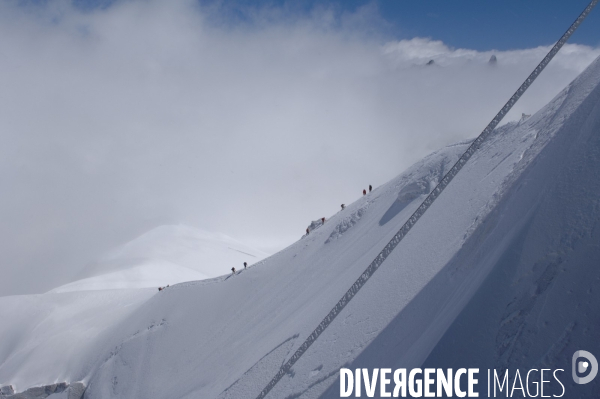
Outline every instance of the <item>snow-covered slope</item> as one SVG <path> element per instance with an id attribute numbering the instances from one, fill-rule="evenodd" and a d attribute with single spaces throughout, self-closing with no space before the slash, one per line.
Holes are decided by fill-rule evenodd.
<path id="1" fill-rule="evenodd" d="M 55 293 L 86 290 L 157 287 L 188 281 L 212 278 L 227 272 L 233 267 L 243 267 L 243 261 L 252 264 L 268 256 L 266 253 L 248 246 L 224 234 L 211 233 L 183 225 L 157 227 L 132 241 L 112 251 L 97 263 L 91 265 L 81 273 L 80 279 L 52 290 Z"/>
<path id="2" fill-rule="evenodd" d="M 142 304 L 155 294 L 156 289 L 142 289 L 138 290 L 119 290 L 71 292 L 60 294 L 50 294 L 0 297 L 0 367 L 1 371 L 0 386 L 12 385 L 18 393 L 32 387 L 67 381 L 72 381 L 73 371 L 82 368 L 87 362 L 87 352 L 101 353 L 105 350 L 101 338 L 106 330 L 125 320 Z"/>
<path id="3" fill-rule="evenodd" d="M 595 175 L 600 168 L 600 60 L 596 60 L 584 73 L 547 106 L 528 120 L 503 126 L 478 151 L 375 274 L 267 397 L 276 398 L 339 398 L 338 368 L 444 366 L 527 367 L 533 365 L 566 368 L 575 349 L 600 352 L 595 333 L 599 319 L 598 237 L 600 222 L 600 183 Z M 459 143 L 430 155 L 388 183 L 340 211 L 297 243 L 235 275 L 179 284 L 149 296 L 148 290 L 126 290 L 132 297 L 114 298 L 106 306 L 122 305 L 121 316 L 81 325 L 76 317 L 52 325 L 36 311 L 49 303 L 73 303 L 72 293 L 52 293 L 39 296 L 0 298 L 0 317 L 11 322 L 0 325 L 0 385 L 11 383 L 22 388 L 59 380 L 87 382 L 86 398 L 254 398 L 357 278 L 465 149 L 468 143 Z M 568 386 L 574 397 L 591 397 L 598 388 L 597 381 L 584 386 Z M 90 297 L 88 305 L 82 303 L 76 313 L 82 315 L 103 306 Z M 78 351 L 56 363 L 61 349 L 67 350 L 73 341 L 78 342 Z M 60 331 L 70 322 L 82 326 L 61 340 Z M 84 326 L 96 333 L 88 339 Z M 46 353 L 45 345 L 53 345 L 52 353 Z M 122 291 L 100 291 L 82 296 Z"/>

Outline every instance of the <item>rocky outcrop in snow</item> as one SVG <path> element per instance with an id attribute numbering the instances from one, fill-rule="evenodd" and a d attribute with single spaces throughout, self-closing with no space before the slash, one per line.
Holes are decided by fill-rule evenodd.
<path id="1" fill-rule="evenodd" d="M 20 393 L 15 393 L 12 385 L 5 386 L 0 389 L 0 399 L 43 399 L 47 398 L 54 399 L 81 399 L 85 391 L 86 387 L 83 382 L 76 382 L 69 384 L 65 382 L 30 388 Z"/>

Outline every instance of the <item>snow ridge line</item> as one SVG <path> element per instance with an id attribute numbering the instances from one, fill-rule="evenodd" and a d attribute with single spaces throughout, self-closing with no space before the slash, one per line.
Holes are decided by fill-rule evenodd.
<path id="1" fill-rule="evenodd" d="M 459 159 L 389 242 L 316 328 L 306 339 L 289 360 L 284 364 L 273 378 L 255 399 L 263 399 L 267 395 L 308 349 L 331 323 L 381 265 L 405 236 L 458 173 L 491 133 L 557 53 L 600 0 L 592 0 L 589 4 L 513 95 L 477 138 L 472 143 Z"/>

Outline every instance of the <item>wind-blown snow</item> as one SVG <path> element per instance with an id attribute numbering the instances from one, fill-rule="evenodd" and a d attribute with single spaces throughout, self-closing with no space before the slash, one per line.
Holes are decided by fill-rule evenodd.
<path id="1" fill-rule="evenodd" d="M 339 367 L 472 367 L 567 367 L 575 349 L 597 350 L 599 260 L 600 184 L 596 176 L 600 163 L 600 59 L 595 62 L 547 106 L 527 120 L 502 126 L 476 153 L 375 274 L 268 396 L 272 398 L 337 398 Z M 145 290 L 118 290 L 0 298 L 0 338 L 0 385 L 11 383 L 21 388 L 58 380 L 87 382 L 86 398 L 254 398 L 345 292 L 469 144 L 460 143 L 433 153 L 394 179 L 336 213 L 293 245 L 237 274 L 175 285 L 161 292 Z M 566 385 L 573 396 L 590 397 L 598 387 L 598 381 L 582 386 Z M 45 316 L 49 306 L 59 318 Z M 118 304 L 120 310 L 113 316 L 109 310 Z"/>

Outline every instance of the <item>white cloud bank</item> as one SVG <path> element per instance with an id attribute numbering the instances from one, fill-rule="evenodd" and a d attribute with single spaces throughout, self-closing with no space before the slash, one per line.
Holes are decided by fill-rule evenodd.
<path id="1" fill-rule="evenodd" d="M 241 27 L 222 23 L 218 8 L 202 9 L 187 1 L 129 1 L 91 12 L 80 12 L 65 2 L 56 1 L 43 6 L 22 6 L 9 2 L 0 2 L 0 186 L 0 247 L 4 295 L 45 291 L 63 283 L 102 253 L 158 225 L 179 222 L 231 235 L 252 245 L 272 250 L 300 237 L 309 221 L 336 212 L 341 203 L 351 203 L 368 184 L 380 185 L 427 153 L 444 145 L 477 135 L 546 53 L 548 48 L 482 52 L 449 48 L 441 42 L 422 38 L 394 41 L 374 33 L 375 10 L 367 7 L 352 15 L 337 15 L 329 9 L 316 10 L 308 17 L 273 18 L 273 10 L 253 14 L 254 23 Z M 600 49 L 568 44 L 510 114 L 509 119 L 538 110 L 600 54 Z M 486 64 L 492 53 L 498 58 L 496 67 Z M 423 65 L 432 58 L 435 65 Z"/>

